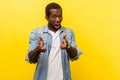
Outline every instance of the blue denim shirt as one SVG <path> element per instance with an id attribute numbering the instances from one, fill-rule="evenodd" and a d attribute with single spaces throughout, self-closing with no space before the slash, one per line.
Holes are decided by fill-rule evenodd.
<path id="1" fill-rule="evenodd" d="M 36 62 L 37 64 L 34 76 L 34 79 L 32 80 L 46 80 L 47 76 L 48 66 L 48 58 L 51 47 L 52 39 L 52 37 L 48 30 L 48 25 L 44 26 L 40 28 L 38 28 L 32 31 L 30 35 L 30 42 L 29 42 L 30 44 L 29 49 L 26 56 L 26 60 L 28 61 L 31 63 L 34 63 L 29 61 L 28 55 L 28 53 L 32 50 L 33 50 L 37 47 L 40 40 L 39 41 L 39 36 L 43 36 L 42 37 L 44 41 L 44 47 L 47 49 L 46 52 L 41 52 L 39 55 L 38 61 Z M 77 56 L 74 58 L 70 58 L 65 49 L 62 49 L 61 52 L 62 61 L 63 75 L 64 79 L 62 80 L 71 80 L 71 76 L 70 69 L 69 60 L 73 60 L 71 61 L 78 59 L 78 58 L 82 52 L 80 51 L 82 50 L 78 49 L 76 45 L 73 31 L 70 29 L 66 29 L 68 28 L 61 27 L 61 31 L 59 37 L 60 35 L 60 40 L 61 42 L 59 43 L 62 43 L 62 38 L 65 33 L 67 35 L 66 38 L 71 45 L 71 46 L 76 48 L 77 50 Z"/>

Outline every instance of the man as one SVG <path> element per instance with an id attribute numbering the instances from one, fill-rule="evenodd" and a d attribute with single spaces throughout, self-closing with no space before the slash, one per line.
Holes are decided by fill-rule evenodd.
<path id="1" fill-rule="evenodd" d="M 70 67 L 69 62 L 69 58 L 70 60 L 74 60 L 78 59 L 78 58 L 81 53 L 81 52 L 77 47 L 75 42 L 74 35 L 73 31 L 71 29 L 67 29 L 62 26 L 61 27 L 62 15 L 62 9 L 60 5 L 56 3 L 51 3 L 47 5 L 45 10 L 46 12 L 46 19 L 48 22 L 48 24 L 40 28 L 38 28 L 32 31 L 30 35 L 30 46 L 27 55 L 26 60 L 30 62 L 31 63 L 37 63 L 36 69 L 34 77 L 34 80 L 71 80 Z"/>

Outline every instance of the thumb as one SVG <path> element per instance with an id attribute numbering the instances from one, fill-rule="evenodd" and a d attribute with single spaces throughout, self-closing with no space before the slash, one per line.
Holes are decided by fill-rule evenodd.
<path id="1" fill-rule="evenodd" d="M 40 47 L 43 47 L 44 45 L 44 41 L 42 37 L 43 36 L 39 36 L 40 42 L 39 43 Z"/>

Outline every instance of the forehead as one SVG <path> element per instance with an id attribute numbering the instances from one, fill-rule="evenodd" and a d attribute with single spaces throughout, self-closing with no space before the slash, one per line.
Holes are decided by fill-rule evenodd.
<path id="1" fill-rule="evenodd" d="M 53 14 L 61 15 L 62 14 L 62 10 L 60 9 L 50 9 L 50 13 Z"/>

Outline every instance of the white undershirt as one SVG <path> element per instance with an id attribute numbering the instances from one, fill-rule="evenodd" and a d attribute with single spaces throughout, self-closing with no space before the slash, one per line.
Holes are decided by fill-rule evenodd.
<path id="1" fill-rule="evenodd" d="M 59 33 L 60 35 L 60 31 L 59 29 L 56 33 L 49 30 L 49 31 L 52 36 L 52 43 L 50 52 L 48 62 L 48 67 L 47 80 L 63 80 L 63 75 L 62 64 L 61 55 L 60 42 Z"/>

